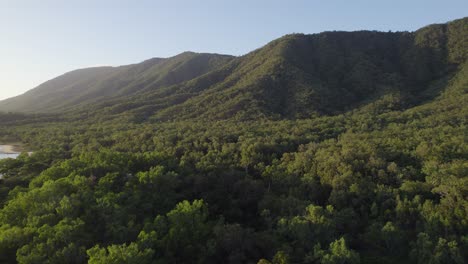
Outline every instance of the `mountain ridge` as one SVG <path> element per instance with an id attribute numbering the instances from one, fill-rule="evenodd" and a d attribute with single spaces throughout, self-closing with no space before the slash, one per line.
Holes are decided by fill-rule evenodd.
<path id="1" fill-rule="evenodd" d="M 413 32 L 343 31 L 330 31 L 314 34 L 289 34 L 275 40 L 260 48 L 240 57 L 216 54 L 185 52 L 170 58 L 154 58 L 135 64 L 111 68 L 107 67 L 84 69 L 67 73 L 43 84 L 21 96 L 0 101 L 0 111 L 35 113 L 73 112 L 80 113 L 93 111 L 96 115 L 103 114 L 110 116 L 124 115 L 139 121 L 149 120 L 156 121 L 199 118 L 206 119 L 253 119 L 261 117 L 272 118 L 304 118 L 316 115 L 332 115 L 351 110 L 387 94 L 400 94 L 403 100 L 414 106 L 428 98 L 434 98 L 444 87 L 443 80 L 456 73 L 466 58 L 467 43 L 464 39 L 468 30 L 468 17 L 443 24 L 433 24 Z M 85 76 L 77 79 L 64 77 L 81 74 Z M 434 88 L 433 83 L 439 83 L 440 88 Z"/>

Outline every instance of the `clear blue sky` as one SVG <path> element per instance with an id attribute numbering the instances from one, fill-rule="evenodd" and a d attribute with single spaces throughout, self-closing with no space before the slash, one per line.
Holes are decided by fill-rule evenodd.
<path id="1" fill-rule="evenodd" d="M 394 0 L 390 1 L 368 0 L 193 0 L 169 0 L 165 1 L 127 0 L 0 0 L 0 100 L 24 92 L 51 78 L 77 68 L 105 65 L 118 65 L 134 63 L 153 57 L 169 57 L 184 51 L 206 52 L 242 55 L 288 33 L 316 33 L 328 30 L 358 30 L 363 29 L 389 31 L 411 31 L 431 23 L 441 23 L 468 15 L 468 0 Z"/>

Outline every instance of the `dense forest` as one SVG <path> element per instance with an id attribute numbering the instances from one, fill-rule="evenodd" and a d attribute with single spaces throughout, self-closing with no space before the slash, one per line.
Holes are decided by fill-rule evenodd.
<path id="1" fill-rule="evenodd" d="M 430 25 L 414 32 L 327 32 L 310 35 L 288 35 L 246 55 L 238 57 L 187 52 L 168 59 L 153 59 L 134 65 L 85 69 L 63 75 L 40 86 L 21 96 L 0 102 L 0 143 L 21 142 L 33 154 L 23 153 L 16 159 L 0 159 L 0 263 L 233 263 L 283 264 L 290 263 L 385 263 L 464 264 L 468 259 L 468 17 L 444 24 Z"/>

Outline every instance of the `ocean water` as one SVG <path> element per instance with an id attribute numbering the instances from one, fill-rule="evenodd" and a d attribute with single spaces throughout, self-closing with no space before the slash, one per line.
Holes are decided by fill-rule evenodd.
<path id="1" fill-rule="evenodd" d="M 0 145 L 0 161 L 1 159 L 10 158 L 16 158 L 18 157 L 20 153 L 6 153 L 2 152 L 4 151 L 4 145 Z M 0 179 L 3 179 L 3 174 L 0 173 Z"/>
<path id="2" fill-rule="evenodd" d="M 16 158 L 20 155 L 17 153 L 13 154 L 9 154 L 1 153 L 0 151 L 0 159 L 11 158 Z"/>
<path id="3" fill-rule="evenodd" d="M 5 153 L 4 150 L 5 145 L 0 145 L 0 159 L 10 158 L 14 158 L 18 157 L 20 153 Z"/>

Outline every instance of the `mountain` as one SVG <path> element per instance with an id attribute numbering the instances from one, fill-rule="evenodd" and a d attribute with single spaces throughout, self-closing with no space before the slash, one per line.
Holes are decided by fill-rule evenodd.
<path id="1" fill-rule="evenodd" d="M 138 64 L 116 67 L 104 67 L 90 68 L 72 71 L 42 84 L 22 95 L 2 101 L 0 105 L 0 111 L 27 112 L 56 112 L 72 108 L 81 104 L 89 104 L 116 97 L 129 95 L 149 90 L 153 91 L 159 88 L 183 82 L 204 74 L 231 60 L 231 56 L 212 54 L 198 54 L 190 52 L 186 52 L 173 57 L 165 59 L 159 58 L 153 58 Z"/>
<path id="2" fill-rule="evenodd" d="M 299 34 L 288 35 L 274 41 L 259 49 L 240 57 L 211 54 L 184 53 L 168 59 L 152 59 L 139 64 L 117 67 L 90 68 L 71 72 L 43 84 L 23 95 L 0 102 L 0 111 L 25 112 L 48 112 L 70 111 L 87 115 L 126 116 L 136 120 L 150 120 L 157 121 L 200 118 L 205 119 L 255 119 L 261 117 L 274 118 L 306 118 L 311 116 L 339 114 L 385 98 L 398 101 L 392 104 L 404 108 L 417 105 L 436 97 L 446 88 L 448 80 L 460 71 L 460 65 L 466 61 L 468 17 L 443 24 L 430 25 L 414 32 L 385 32 L 369 31 L 347 32 L 327 32 L 309 35 Z"/>

